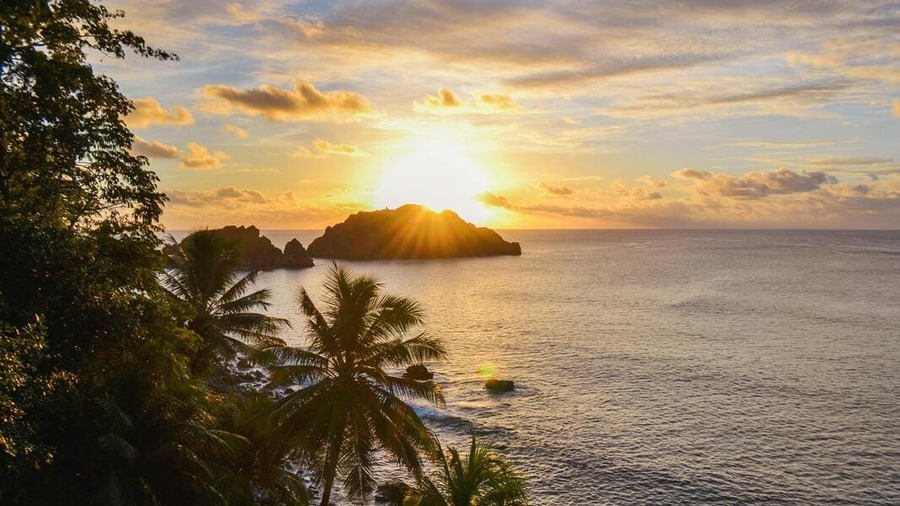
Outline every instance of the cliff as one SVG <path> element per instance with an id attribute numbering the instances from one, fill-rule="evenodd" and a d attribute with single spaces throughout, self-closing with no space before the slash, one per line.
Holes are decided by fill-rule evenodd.
<path id="1" fill-rule="evenodd" d="M 326 228 L 325 233 L 310 244 L 307 250 L 312 257 L 359 260 L 423 259 L 508 255 L 521 255 L 520 244 L 505 241 L 499 234 L 487 228 L 480 228 L 463 220 L 453 211 L 435 212 L 418 205 L 408 204 L 396 209 L 354 213 L 342 223 Z"/>

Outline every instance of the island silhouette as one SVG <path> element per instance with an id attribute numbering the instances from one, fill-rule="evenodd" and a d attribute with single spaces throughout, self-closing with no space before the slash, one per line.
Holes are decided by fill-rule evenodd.
<path id="1" fill-rule="evenodd" d="M 254 226 L 228 226 L 208 231 L 224 239 L 235 247 L 239 260 L 238 268 L 242 270 L 265 270 L 285 268 L 290 269 L 308 268 L 314 266 L 314 261 L 298 240 L 294 238 L 286 244 L 283 250 L 274 245 L 269 238 L 261 234 L 259 229 Z M 170 255 L 175 252 L 174 246 L 170 244 L 163 247 L 163 254 Z"/>
<path id="2" fill-rule="evenodd" d="M 397 208 L 355 213 L 339 224 L 327 227 L 323 235 L 310 243 L 307 250 L 310 256 L 319 258 L 357 260 L 428 259 L 510 255 L 522 255 L 519 243 L 505 241 L 497 232 L 485 227 L 478 227 L 461 219 L 455 212 L 448 210 L 436 212 L 417 204 L 408 204 Z"/>

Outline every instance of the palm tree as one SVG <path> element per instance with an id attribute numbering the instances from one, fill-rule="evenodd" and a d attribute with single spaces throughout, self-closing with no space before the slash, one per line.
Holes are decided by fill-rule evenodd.
<path id="1" fill-rule="evenodd" d="M 261 392 L 249 392 L 233 396 L 221 421 L 221 430 L 237 435 L 246 443 L 239 446 L 230 454 L 229 469 L 220 474 L 217 488 L 221 490 L 228 504 L 273 504 L 306 505 L 310 503 L 309 493 L 302 478 L 290 470 L 289 460 L 293 450 L 278 436 L 278 417 L 273 413 L 276 401 L 269 395 Z"/>
<path id="2" fill-rule="evenodd" d="M 425 478 L 420 481 L 418 488 L 408 494 L 404 506 L 523 506 L 527 504 L 527 490 L 524 481 L 505 460 L 493 452 L 490 443 L 478 442 L 473 435 L 468 454 L 461 455 L 455 447 L 448 447 L 449 458 L 441 449 L 438 454 L 437 462 L 438 467 L 431 478 Z"/>
<path id="3" fill-rule="evenodd" d="M 347 270 L 334 264 L 325 283 L 324 312 L 318 309 L 305 289 L 301 288 L 298 300 L 307 328 L 307 349 L 279 347 L 266 350 L 267 361 L 278 364 L 272 368 L 272 383 L 277 384 L 302 384 L 307 386 L 283 398 L 279 408 L 283 414 L 282 433 L 299 448 L 323 487 L 321 505 L 328 506 L 334 481 L 339 474 L 350 500 L 363 502 L 375 487 L 372 472 L 376 450 L 381 450 L 417 477 L 421 476 L 422 454 L 432 455 L 438 446 L 435 438 L 404 399 L 421 398 L 439 406 L 443 406 L 443 396 L 434 381 L 420 381 L 392 375 L 386 371 L 424 362 L 445 360 L 445 351 L 441 341 L 422 332 L 408 339 L 407 333 L 422 324 L 422 309 L 411 299 L 383 293 L 381 284 L 370 276 L 355 277 Z"/>
<path id="4" fill-rule="evenodd" d="M 163 276 L 163 285 L 172 296 L 186 304 L 189 310 L 185 326 L 199 335 L 202 341 L 193 358 L 191 368 L 194 373 L 208 373 L 217 360 L 233 358 L 238 351 L 249 351 L 248 345 L 263 347 L 283 345 L 283 341 L 277 337 L 279 329 L 290 324 L 286 320 L 251 311 L 258 309 L 266 309 L 269 305 L 270 291 L 265 289 L 247 293 L 255 281 L 259 271 L 251 271 L 238 279 L 239 253 L 234 242 L 229 241 L 214 231 L 202 230 L 192 233 L 179 244 L 173 239 L 169 265 Z"/>

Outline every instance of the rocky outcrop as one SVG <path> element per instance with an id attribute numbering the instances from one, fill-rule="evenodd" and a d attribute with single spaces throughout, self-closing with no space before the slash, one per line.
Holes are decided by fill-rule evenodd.
<path id="1" fill-rule="evenodd" d="M 283 267 L 296 268 L 313 267 L 313 260 L 306 250 L 298 240 L 294 238 L 285 245 L 282 260 Z"/>
<path id="2" fill-rule="evenodd" d="M 259 230 L 254 226 L 227 226 L 212 231 L 227 240 L 234 243 L 240 255 L 240 269 L 249 270 L 264 270 L 280 268 L 302 268 L 313 267 L 314 261 L 297 239 L 292 239 L 285 247 L 284 251 L 273 245 L 270 239 L 261 235 Z"/>
<path id="3" fill-rule="evenodd" d="M 511 380 L 504 380 L 488 379 L 485 384 L 485 389 L 492 392 L 508 392 L 514 390 L 515 388 L 514 382 Z"/>
<path id="4" fill-rule="evenodd" d="M 400 480 L 395 480 L 379 485 L 376 490 L 374 498 L 376 502 L 391 505 L 395 505 L 399 506 L 403 504 L 405 496 L 410 489 L 410 486 Z"/>
<path id="5" fill-rule="evenodd" d="M 424 259 L 509 255 L 521 255 L 520 244 L 503 240 L 501 236 L 492 230 L 466 222 L 452 211 L 435 212 L 418 205 L 409 204 L 396 209 L 357 213 L 350 216 L 342 223 L 326 228 L 325 233 L 310 244 L 308 250 L 311 256 L 321 258 L 359 260 Z"/>
<path id="6" fill-rule="evenodd" d="M 406 368 L 406 371 L 403 375 L 403 377 L 415 380 L 430 380 L 434 378 L 434 373 L 428 370 L 426 366 L 422 364 L 415 364 Z"/>

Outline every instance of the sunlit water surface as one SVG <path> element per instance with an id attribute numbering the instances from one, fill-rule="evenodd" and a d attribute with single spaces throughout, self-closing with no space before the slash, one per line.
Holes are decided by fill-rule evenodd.
<path id="1" fill-rule="evenodd" d="M 447 409 L 418 408 L 443 441 L 462 446 L 472 432 L 489 439 L 529 477 L 535 505 L 746 503 L 750 504 L 900 504 L 900 232 L 691 231 L 507 231 L 503 237 L 522 243 L 523 256 L 433 261 L 347 262 L 354 272 L 376 274 L 389 291 L 419 299 L 426 311 L 429 331 L 447 342 L 450 362 L 434 366 L 447 398 Z M 321 259 L 313 269 L 266 271 L 258 281 L 275 292 L 274 314 L 296 321 L 286 340 L 301 346 L 304 338 L 294 299 L 301 285 L 317 297 L 329 264 Z M 516 392 L 499 396 L 483 390 L 484 374 L 491 372 L 516 382 Z M 265 232 L 279 247 L 296 235 L 306 246 L 318 232 Z M 396 468 L 384 465 L 378 476 L 403 476 Z"/>

